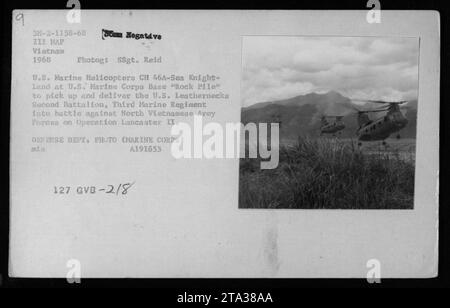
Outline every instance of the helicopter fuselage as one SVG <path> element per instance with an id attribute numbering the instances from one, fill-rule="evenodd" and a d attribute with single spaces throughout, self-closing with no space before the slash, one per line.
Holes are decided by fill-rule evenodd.
<path id="1" fill-rule="evenodd" d="M 341 122 L 335 122 L 322 126 L 321 129 L 321 133 L 324 134 L 333 134 L 344 129 L 345 127 L 345 125 Z"/>
<path id="2" fill-rule="evenodd" d="M 360 141 L 372 141 L 383 140 L 387 138 L 392 134 L 401 130 L 407 125 L 408 121 L 404 115 L 399 111 L 391 111 L 393 112 L 388 112 L 388 114 L 373 121 L 370 121 L 359 127 L 357 131 L 357 136 Z"/>

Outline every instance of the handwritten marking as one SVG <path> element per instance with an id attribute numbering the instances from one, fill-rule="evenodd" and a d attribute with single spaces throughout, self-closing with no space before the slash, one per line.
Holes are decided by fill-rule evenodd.
<path id="1" fill-rule="evenodd" d="M 127 195 L 129 191 L 135 183 L 135 182 L 121 183 L 117 185 L 118 186 L 110 184 L 105 187 L 107 188 L 95 186 L 86 186 L 80 185 L 75 187 L 67 186 L 54 186 L 53 191 L 54 194 L 63 195 L 67 195 L 73 192 L 79 195 L 93 195 L 99 193 L 97 192 L 102 192 L 106 194 L 113 194 L 117 196 L 120 195 Z"/>
<path id="2" fill-rule="evenodd" d="M 20 13 L 16 15 L 16 20 L 18 21 L 22 21 L 22 26 L 24 26 L 24 14 L 22 13 Z"/>

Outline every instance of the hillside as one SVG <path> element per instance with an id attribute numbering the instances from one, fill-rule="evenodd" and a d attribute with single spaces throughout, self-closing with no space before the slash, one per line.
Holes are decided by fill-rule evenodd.
<path id="1" fill-rule="evenodd" d="M 299 136 L 306 136 L 315 137 L 319 136 L 320 120 L 321 115 L 325 114 L 330 115 L 344 115 L 343 121 L 347 126 L 342 132 L 342 137 L 347 138 L 354 137 L 357 126 L 356 114 L 353 108 L 364 109 L 373 109 L 374 107 L 369 104 L 365 106 L 356 105 L 348 98 L 335 91 L 331 91 L 324 94 L 311 93 L 279 101 L 257 103 L 248 107 L 242 108 L 241 117 L 241 122 L 245 124 L 251 122 L 258 123 L 281 122 L 280 135 L 281 139 L 287 139 L 296 138 Z M 412 101 L 402 109 L 409 122 L 407 126 L 399 133 L 403 138 L 415 138 L 416 134 L 417 101 Z M 374 118 L 384 115 L 383 113 L 369 115 Z"/>

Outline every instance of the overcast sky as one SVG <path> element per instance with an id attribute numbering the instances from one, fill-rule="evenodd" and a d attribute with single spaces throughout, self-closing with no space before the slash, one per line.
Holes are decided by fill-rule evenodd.
<path id="1" fill-rule="evenodd" d="M 418 87 L 418 68 L 419 42 L 418 38 L 370 38 L 348 37 L 310 37 L 252 36 L 243 38 L 243 78 L 242 85 L 243 105 L 247 106 L 260 102 L 283 99 L 312 92 L 322 93 L 334 90 L 347 97 L 356 99 L 405 100 L 417 99 Z"/>

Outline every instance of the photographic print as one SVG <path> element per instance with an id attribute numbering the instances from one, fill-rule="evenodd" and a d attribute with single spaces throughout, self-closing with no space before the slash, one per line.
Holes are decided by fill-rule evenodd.
<path id="1" fill-rule="evenodd" d="M 381 24 L 367 22 L 368 10 L 336 11 L 294 10 L 81 10 L 80 24 L 72 10 L 17 10 L 11 11 L 11 53 L 10 104 L 6 104 L 10 117 L 9 150 L 9 222 L 7 266 L 4 276 L 13 282 L 25 278 L 58 278 L 62 283 L 75 284 L 95 278 L 133 279 L 162 278 L 236 279 L 359 278 L 371 283 L 376 279 L 436 277 L 438 270 L 439 182 L 440 20 L 437 11 L 384 11 Z M 181 303 L 191 298 L 183 291 Z"/>
<path id="2" fill-rule="evenodd" d="M 242 43 L 241 121 L 246 128 L 248 123 L 277 123 L 279 128 L 279 162 L 276 168 L 264 170 L 260 168 L 259 159 L 245 157 L 240 158 L 239 199 L 239 209 L 414 209 L 414 197 L 416 130 L 418 99 L 418 85 L 419 37 L 342 37 L 244 36 Z M 257 145 L 246 141 L 245 146 L 246 152 Z"/>

